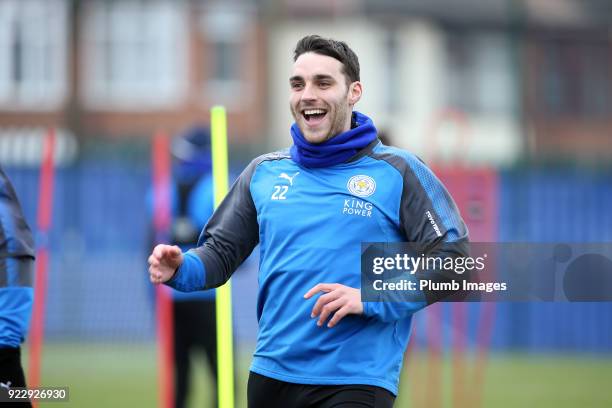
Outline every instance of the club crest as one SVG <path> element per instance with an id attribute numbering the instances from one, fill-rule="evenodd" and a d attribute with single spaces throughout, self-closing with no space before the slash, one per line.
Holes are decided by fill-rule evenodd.
<path id="1" fill-rule="evenodd" d="M 350 193 L 356 196 L 361 197 L 368 197 L 372 195 L 376 189 L 376 183 L 372 177 L 365 175 L 357 175 L 350 178 L 347 184 L 347 187 Z"/>

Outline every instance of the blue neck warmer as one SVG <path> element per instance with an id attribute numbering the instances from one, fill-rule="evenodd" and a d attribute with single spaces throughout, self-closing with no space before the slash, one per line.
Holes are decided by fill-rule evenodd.
<path id="1" fill-rule="evenodd" d="M 294 143 L 290 150 L 291 157 L 294 161 L 303 166 L 314 168 L 327 167 L 342 163 L 354 156 L 357 152 L 370 144 L 376 137 L 377 131 L 371 119 L 365 115 L 355 111 L 353 114 L 353 119 L 357 126 L 345 132 L 341 133 L 322 143 L 318 144 L 309 143 L 304 137 L 296 123 L 291 126 L 291 133 Z"/>

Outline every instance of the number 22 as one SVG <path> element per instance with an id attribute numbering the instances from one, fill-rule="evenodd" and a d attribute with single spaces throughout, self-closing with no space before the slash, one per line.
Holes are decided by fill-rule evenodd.
<path id="1" fill-rule="evenodd" d="M 286 194 L 288 190 L 288 186 L 286 185 L 275 185 L 274 187 L 274 191 L 271 197 L 272 200 L 285 200 L 286 198 Z"/>

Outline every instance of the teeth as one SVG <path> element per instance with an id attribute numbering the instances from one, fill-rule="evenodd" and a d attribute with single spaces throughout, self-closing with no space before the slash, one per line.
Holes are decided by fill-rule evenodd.
<path id="1" fill-rule="evenodd" d="M 327 113 L 323 110 L 321 109 L 308 109 L 310 110 L 305 110 L 304 113 L 306 115 L 310 115 L 323 114 Z"/>

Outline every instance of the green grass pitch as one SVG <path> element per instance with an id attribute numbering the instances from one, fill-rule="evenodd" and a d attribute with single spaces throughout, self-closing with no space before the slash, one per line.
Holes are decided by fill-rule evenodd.
<path id="1" fill-rule="evenodd" d="M 42 386 L 69 386 L 71 399 L 66 403 L 40 403 L 40 408 L 81 407 L 95 408 L 102 407 L 157 407 L 158 386 L 155 345 L 150 343 L 113 344 L 52 343 L 44 345 L 43 354 Z M 536 407 L 541 408 L 612 407 L 612 356 L 516 354 L 492 354 L 487 363 L 484 387 L 482 393 L 483 407 Z M 421 374 L 425 377 L 428 362 L 424 355 L 418 355 L 407 363 L 415 365 L 402 376 L 401 393 L 395 406 L 417 408 L 421 406 L 412 393 L 415 384 L 426 384 L 426 378 L 417 380 L 407 377 Z M 237 407 L 246 407 L 246 385 L 251 350 L 241 349 L 238 353 Z M 190 407 L 204 407 L 208 399 L 206 385 L 208 380 L 203 369 L 198 367 L 195 374 L 196 389 L 190 400 Z M 451 362 L 447 359 L 442 363 L 443 395 L 443 407 L 453 407 L 451 391 L 452 375 Z M 24 352 L 24 367 L 27 367 L 27 352 Z"/>

